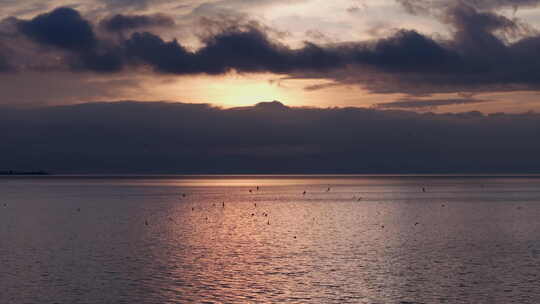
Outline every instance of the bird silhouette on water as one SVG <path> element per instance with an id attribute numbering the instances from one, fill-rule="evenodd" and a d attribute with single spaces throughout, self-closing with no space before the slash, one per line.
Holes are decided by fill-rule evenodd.
<path id="1" fill-rule="evenodd" d="M 145 225 L 148 226 L 149 224 L 147 220 L 145 220 Z"/>
<path id="2" fill-rule="evenodd" d="M 256 190 L 258 191 L 259 190 L 259 186 L 256 186 Z"/>
<path id="3" fill-rule="evenodd" d="M 423 186 L 422 191 L 423 192 L 424 192 L 425 194 L 426 190 Z"/>
<path id="4" fill-rule="evenodd" d="M 304 190 L 302 194 L 304 195 L 308 192 L 305 191 Z"/>

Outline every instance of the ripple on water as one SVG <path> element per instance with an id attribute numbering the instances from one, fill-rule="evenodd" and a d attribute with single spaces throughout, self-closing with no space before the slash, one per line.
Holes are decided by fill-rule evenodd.
<path id="1" fill-rule="evenodd" d="M 290 178 L 268 177 L 238 178 L 222 177 L 191 180 L 178 178 L 117 180 L 111 179 L 65 180 L 41 178 L 0 184 L 0 192 L 9 203 L 0 213 L 0 303 L 235 303 L 240 302 L 283 303 L 540 303 L 540 290 L 537 286 L 540 275 L 540 243 L 536 237 L 540 232 L 540 180 L 536 178 L 436 178 L 304 177 Z M 260 191 L 247 192 L 259 185 Z M 480 192 L 475 185 L 485 185 Z M 430 190 L 423 194 L 422 186 Z"/>

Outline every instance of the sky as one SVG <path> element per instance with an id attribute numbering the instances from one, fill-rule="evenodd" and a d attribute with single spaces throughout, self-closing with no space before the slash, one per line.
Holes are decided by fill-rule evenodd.
<path id="1" fill-rule="evenodd" d="M 55 173 L 488 173 L 540 173 L 540 103 L 537 98 L 540 90 L 540 0 L 203 0 L 84 0 L 0 0 L 0 170 L 43 170 Z"/>
<path id="2" fill-rule="evenodd" d="M 530 0 L 258 0 L 85 0 L 0 0 L 0 105 L 16 107 L 31 107 L 47 105 L 67 105 L 101 101 L 165 101 L 191 103 L 208 103 L 226 108 L 253 105 L 259 102 L 277 100 L 289 106 L 328 107 L 358 107 L 444 113 L 448 112 L 519 113 L 539 110 L 538 94 L 540 79 L 540 66 L 537 55 L 540 50 L 540 1 Z"/>

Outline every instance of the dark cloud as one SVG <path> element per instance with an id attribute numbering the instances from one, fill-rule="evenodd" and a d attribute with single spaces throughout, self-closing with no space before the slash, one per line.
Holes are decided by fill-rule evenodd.
<path id="1" fill-rule="evenodd" d="M 233 70 L 244 72 L 265 72 L 286 73 L 291 71 L 304 69 L 321 71 L 340 67 L 345 63 L 341 55 L 336 52 L 329 51 L 314 44 L 307 44 L 303 49 L 293 50 L 286 46 L 270 40 L 266 34 L 253 27 L 246 30 L 232 29 L 206 39 L 204 47 L 195 52 L 190 52 L 176 41 L 165 42 L 158 36 L 148 33 L 135 33 L 125 43 L 126 54 L 129 58 L 141 63 L 147 64 L 161 72 L 181 74 L 199 73 L 214 74 L 220 74 Z"/>
<path id="2" fill-rule="evenodd" d="M 123 50 L 116 45 L 112 44 L 108 41 L 98 38 L 90 22 L 86 20 L 75 10 L 71 8 L 63 7 L 47 13 L 39 15 L 30 20 L 16 20 L 16 24 L 21 33 L 41 45 L 54 47 L 71 53 L 65 59 L 58 64 L 67 64 L 71 69 L 84 71 L 89 70 L 97 72 L 115 72 L 122 69 L 124 59 Z M 37 51 L 41 54 L 41 49 Z"/>
<path id="3" fill-rule="evenodd" d="M 487 12 L 482 14 L 471 7 L 465 6 L 460 6 L 454 8 L 448 12 L 447 19 L 454 27 L 456 31 L 455 36 L 454 43 L 457 49 L 466 54 L 470 55 L 474 55 L 482 52 L 482 56 L 491 55 L 498 57 L 501 56 L 505 57 L 510 54 L 504 54 L 507 47 L 504 41 L 495 35 L 496 31 L 507 33 L 511 33 L 518 30 L 518 25 L 514 21 L 502 16 Z"/>
<path id="4" fill-rule="evenodd" d="M 129 40 L 125 41 L 126 56 L 127 56 L 136 62 L 152 66 L 156 71 L 168 73 L 187 74 L 196 72 L 196 66 L 194 66 L 193 55 L 176 41 L 166 42 L 162 40 L 159 36 L 146 32 L 144 33 L 134 33 Z"/>
<path id="5" fill-rule="evenodd" d="M 533 6 L 537 6 L 540 2 L 539 0 L 461 0 L 469 5 L 474 6 L 481 9 L 489 9 L 501 7 L 510 7 Z"/>
<path id="6" fill-rule="evenodd" d="M 490 91 L 537 90 L 540 84 L 540 69 L 535 58 L 539 53 L 538 45 L 540 36 L 516 19 L 510 19 L 489 11 L 480 12 L 472 6 L 462 4 L 445 10 L 442 20 L 453 27 L 453 38 L 448 40 L 435 40 L 413 31 L 399 31 L 393 36 L 374 43 L 375 47 L 370 51 L 376 55 L 367 58 L 383 58 L 379 60 L 362 60 L 362 64 L 368 70 L 337 71 L 332 77 L 337 81 L 344 83 L 360 83 L 373 92 L 384 93 L 406 93 L 416 95 L 422 95 L 436 93 L 452 93 L 463 91 L 485 92 Z"/>
<path id="7" fill-rule="evenodd" d="M 460 6 L 468 6 L 480 10 L 491 10 L 509 7 L 517 10 L 520 7 L 534 7 L 540 5 L 540 0 L 395 0 L 408 12 L 417 15 L 431 13 L 439 13 L 443 10 L 453 7 Z"/>
<path id="8" fill-rule="evenodd" d="M 486 100 L 471 98 L 458 98 L 456 99 L 429 99 L 425 100 L 413 99 L 408 99 L 400 100 L 392 102 L 384 103 L 379 103 L 374 106 L 377 108 L 404 109 L 418 109 L 423 110 L 428 109 L 430 110 L 435 109 L 441 106 L 471 104 L 490 102 Z"/>
<path id="9" fill-rule="evenodd" d="M 71 64 L 71 68 L 77 70 L 88 71 L 88 70 L 96 72 L 105 73 L 117 72 L 122 70 L 124 66 L 124 58 L 123 50 L 115 48 L 104 48 L 97 50 L 91 50 L 83 52 L 79 55 L 79 60 L 75 61 Z"/>
<path id="10" fill-rule="evenodd" d="M 201 59 L 212 72 L 222 73 L 233 68 L 242 71 L 254 72 L 259 71 L 263 71 L 282 72 L 294 67 L 287 62 L 290 58 L 290 51 L 287 47 L 271 42 L 264 33 L 253 28 L 247 31 L 240 31 L 234 30 L 228 31 L 207 39 L 205 47 L 198 51 L 198 55 L 200 55 Z"/>
<path id="11" fill-rule="evenodd" d="M 39 15 L 28 21 L 21 21 L 19 24 L 20 31 L 32 39 L 43 44 L 71 50 L 82 50 L 94 47 L 97 42 L 92 27 L 88 21 L 82 18 L 78 11 L 67 7 L 65 8 L 59 8 L 47 13 Z"/>
<path id="12" fill-rule="evenodd" d="M 291 108 L 276 102 L 235 109 L 222 109 L 202 104 L 156 103 L 123 102 L 119 103 L 103 103 L 21 110 L 4 108 L 0 113 L 0 129 L 9 131 L 3 135 L 0 144 L 0 167 L 21 170 L 43 169 L 58 173 L 311 173 L 432 173 L 471 172 L 510 173 L 540 172 L 540 143 L 537 139 L 540 134 L 540 116 L 536 114 L 511 115 L 505 114 L 485 116 L 477 112 L 457 114 L 419 114 L 412 112 L 349 108 Z"/>
<path id="13" fill-rule="evenodd" d="M 390 38 L 380 40 L 374 44 L 365 44 L 361 43 L 336 46 L 322 46 L 312 43 L 306 43 L 301 49 L 293 49 L 272 40 L 265 33 L 254 27 L 250 27 L 246 29 L 232 28 L 205 39 L 203 47 L 195 52 L 190 52 L 176 41 L 167 42 L 157 35 L 148 33 L 134 33 L 123 45 L 127 58 L 140 64 L 148 64 L 160 72 L 183 74 L 198 73 L 219 74 L 234 70 L 242 72 L 263 72 L 286 73 L 307 71 L 320 72 L 342 69 L 350 65 L 369 65 L 386 72 L 427 71 L 438 71 L 442 68 L 448 69 L 454 65 L 458 59 L 458 55 L 440 46 L 433 40 L 413 31 L 400 31 Z"/>
<path id="14" fill-rule="evenodd" d="M 385 70 L 399 72 L 407 71 L 412 72 L 429 72 L 445 70 L 451 70 L 459 60 L 459 55 L 454 51 L 445 48 L 432 39 L 412 30 L 400 30 L 391 37 L 379 40 L 373 46 L 366 49 L 360 48 L 355 49 L 354 54 L 357 63 L 369 65 Z"/>
<path id="15" fill-rule="evenodd" d="M 112 32 L 117 32 L 129 30 L 133 30 L 150 27 L 169 27 L 175 24 L 174 20 L 170 17 L 162 14 L 148 15 L 126 15 L 118 14 L 105 19 L 100 22 L 100 26 L 106 30 Z"/>
<path id="16" fill-rule="evenodd" d="M 71 69 L 104 72 L 117 72 L 128 68 L 149 67 L 158 73 L 181 74 L 221 74 L 233 70 L 240 72 L 270 72 L 289 75 L 294 78 L 324 78 L 345 84 L 360 84 L 372 92 L 383 93 L 405 93 L 413 95 L 440 93 L 523 90 L 540 88 L 540 66 L 537 59 L 540 43 L 540 36 L 526 32 L 518 21 L 487 11 L 480 12 L 472 6 L 462 4 L 447 9 L 443 20 L 453 28 L 454 36 L 448 40 L 435 39 L 412 30 L 397 30 L 393 35 L 378 40 L 337 44 L 320 44 L 306 42 L 303 47 L 294 49 L 272 38 L 269 29 L 255 22 L 243 22 L 237 25 L 233 19 L 221 24 L 202 38 L 202 47 L 194 52 L 175 40 L 167 41 L 155 34 L 136 31 L 130 35 L 111 40 L 101 36 L 73 9 L 61 8 L 26 21 L 18 20 L 21 33 L 37 43 L 62 49 L 70 53 L 59 65 L 66 63 Z M 120 23 L 112 28 L 134 27 L 158 21 L 149 17 L 122 15 Z M 114 18 L 105 20 L 103 24 L 109 24 Z M 510 43 L 506 36 L 514 38 Z"/>

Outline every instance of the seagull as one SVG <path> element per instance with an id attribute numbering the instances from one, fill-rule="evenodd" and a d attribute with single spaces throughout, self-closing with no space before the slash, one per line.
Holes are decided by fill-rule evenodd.
<path id="1" fill-rule="evenodd" d="M 426 190 L 423 186 L 422 190 L 425 194 Z"/>
<path id="2" fill-rule="evenodd" d="M 305 191 L 303 191 L 303 195 L 304 195 L 308 192 Z"/>
<path id="3" fill-rule="evenodd" d="M 329 186 L 326 191 L 327 192 L 329 192 L 331 189 Z"/>

